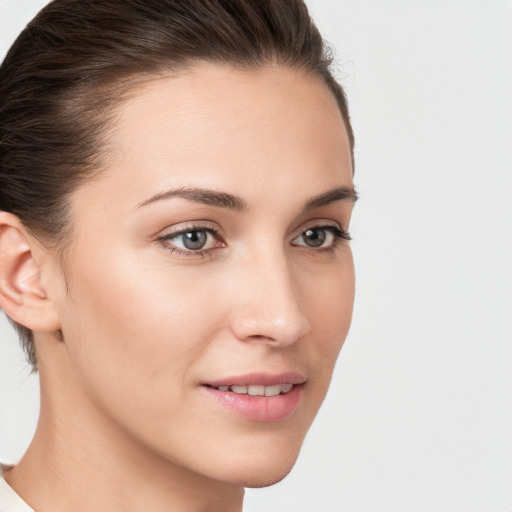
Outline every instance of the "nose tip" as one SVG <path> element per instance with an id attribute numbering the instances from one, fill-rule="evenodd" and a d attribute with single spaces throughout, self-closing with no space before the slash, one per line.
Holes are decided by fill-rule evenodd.
<path id="1" fill-rule="evenodd" d="M 262 308 L 247 310 L 243 312 L 238 312 L 233 318 L 231 323 L 233 332 L 239 340 L 247 342 L 266 342 L 273 345 L 286 346 L 294 343 L 304 336 L 309 330 L 310 326 L 306 317 L 301 312 L 269 311 L 261 311 L 268 306 L 263 304 Z"/>
<path id="2" fill-rule="evenodd" d="M 231 319 L 231 328 L 234 334 L 239 340 L 247 342 L 264 342 L 276 346 L 286 346 L 294 343 L 303 337 L 310 329 L 310 322 L 301 307 L 299 297 L 287 272 L 280 272 L 274 267 L 273 275 L 266 278 L 262 275 L 253 277 L 244 287 L 242 294 L 232 312 Z"/>

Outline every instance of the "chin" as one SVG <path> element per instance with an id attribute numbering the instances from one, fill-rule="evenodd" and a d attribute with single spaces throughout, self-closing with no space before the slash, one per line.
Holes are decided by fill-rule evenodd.
<path id="1" fill-rule="evenodd" d="M 242 484 L 241 485 L 246 488 L 262 488 L 271 486 L 276 484 L 283 480 L 291 471 L 294 465 L 294 464 L 283 472 L 278 475 L 272 475 L 272 478 L 270 478 L 270 475 L 265 475 L 265 477 L 261 477 L 257 479 L 252 479 L 249 481 Z"/>
<path id="2" fill-rule="evenodd" d="M 283 480 L 291 471 L 295 463 L 286 468 L 260 469 L 258 471 L 250 472 L 244 472 L 245 474 L 241 475 L 237 475 L 236 479 L 232 478 L 228 479 L 229 483 L 247 488 L 259 488 L 268 487 L 276 484 Z"/>
<path id="3" fill-rule="evenodd" d="M 287 454 L 280 450 L 275 451 L 269 446 L 268 453 L 249 454 L 241 461 L 237 461 L 228 469 L 228 463 L 224 466 L 229 471 L 222 475 L 222 480 L 227 481 L 233 484 L 249 488 L 258 488 L 271 486 L 283 480 L 292 470 L 297 460 L 300 449 L 290 450 Z"/>

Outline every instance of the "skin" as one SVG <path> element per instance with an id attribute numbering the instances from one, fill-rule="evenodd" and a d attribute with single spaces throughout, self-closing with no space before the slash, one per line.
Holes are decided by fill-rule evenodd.
<path id="1" fill-rule="evenodd" d="M 161 511 L 241 511 L 244 486 L 267 486 L 280 480 L 292 469 L 303 440 L 327 392 L 334 365 L 350 325 L 354 294 L 354 267 L 349 243 L 325 229 L 319 231 L 328 240 L 320 247 L 309 247 L 303 235 L 310 227 L 327 226 L 348 230 L 354 201 L 345 198 L 304 211 L 305 202 L 336 187 L 352 188 L 352 166 L 345 127 L 333 96 L 319 78 L 279 67 L 248 71 L 199 63 L 184 74 L 157 78 L 139 89 L 121 106 L 109 136 L 109 165 L 98 178 L 80 187 L 71 198 L 73 232 L 63 270 L 55 255 L 32 238 L 14 217 L 0 214 L 0 267 L 3 277 L 2 307 L 13 318 L 34 330 L 41 376 L 41 415 L 35 437 L 22 461 L 5 475 L 8 483 L 39 512 L 72 510 Z M 286 418 L 271 422 L 253 421 L 237 415 L 209 397 L 201 383 L 256 372 L 277 373 L 296 371 L 306 378 L 299 407 Z M 144 203 L 159 194 L 181 187 L 207 189 L 237 196 L 246 204 L 243 212 L 175 196 Z M 178 229 L 215 228 L 203 253 L 183 250 L 183 238 L 170 238 Z"/>

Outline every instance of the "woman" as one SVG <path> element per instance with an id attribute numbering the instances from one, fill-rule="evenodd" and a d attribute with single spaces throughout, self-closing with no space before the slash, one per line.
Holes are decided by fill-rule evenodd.
<path id="1" fill-rule="evenodd" d="M 243 487 L 269 486 L 285 477 L 294 464 L 305 435 L 326 394 L 336 358 L 349 329 L 354 293 L 354 273 L 347 229 L 356 195 L 353 186 L 353 138 L 344 93 L 331 74 L 323 42 L 301 1 L 54 0 L 30 24 L 10 50 L 0 69 L 0 306 L 16 326 L 31 364 L 40 371 L 41 413 L 34 439 L 18 466 L 6 468 L 0 486 L 1 511 L 136 510 L 238 511 L 242 509 Z"/>

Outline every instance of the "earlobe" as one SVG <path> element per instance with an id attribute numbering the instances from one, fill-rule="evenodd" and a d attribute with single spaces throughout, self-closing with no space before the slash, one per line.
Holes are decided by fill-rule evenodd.
<path id="1" fill-rule="evenodd" d="M 18 323 L 32 330 L 48 331 L 58 329 L 58 323 L 53 306 L 41 281 L 41 269 L 35 257 L 33 249 L 28 241 L 29 236 L 25 228 L 16 216 L 5 212 L 0 212 L 0 307 L 11 318 Z"/>

